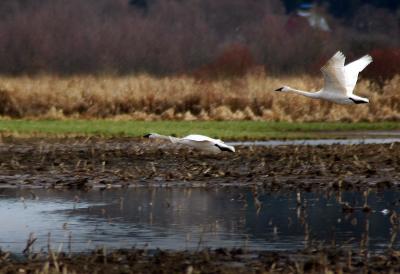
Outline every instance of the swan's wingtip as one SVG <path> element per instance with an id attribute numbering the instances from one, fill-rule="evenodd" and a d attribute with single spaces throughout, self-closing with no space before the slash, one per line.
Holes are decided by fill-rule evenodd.
<path id="1" fill-rule="evenodd" d="M 281 87 L 277 89 L 274 90 L 277 91 L 282 91 L 283 89 L 283 87 Z"/>
<path id="2" fill-rule="evenodd" d="M 152 133 L 148 133 L 144 135 L 143 134 L 143 138 L 151 138 L 149 137 L 153 134 Z"/>
<path id="3" fill-rule="evenodd" d="M 338 55 L 343 55 L 344 57 L 344 53 L 340 50 L 338 50 L 335 55 L 337 54 Z"/>
<path id="4" fill-rule="evenodd" d="M 369 61 L 369 62 L 373 62 L 373 59 L 371 55 L 368 54 L 363 57 Z"/>
<path id="5" fill-rule="evenodd" d="M 345 58 L 345 56 L 343 52 L 339 50 L 339 51 L 336 52 L 333 56 L 333 57 L 338 58 Z"/>

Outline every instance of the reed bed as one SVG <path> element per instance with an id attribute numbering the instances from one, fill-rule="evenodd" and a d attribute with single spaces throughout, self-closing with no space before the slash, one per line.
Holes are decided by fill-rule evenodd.
<path id="1" fill-rule="evenodd" d="M 269 77 L 261 72 L 230 79 L 204 80 L 188 76 L 179 76 L 159 78 L 147 75 L 114 76 L 110 75 L 94 76 L 75 76 L 63 77 L 44 75 L 34 76 L 0 77 L 0 115 L 4 118 L 54 119 L 86 119 L 101 118 L 121 120 L 251 120 L 308 122 L 315 121 L 344 121 L 348 122 L 369 121 L 400 121 L 400 74 L 380 87 L 367 80 L 361 80 L 356 87 L 356 94 L 370 98 L 370 104 L 346 106 L 337 105 L 296 95 L 278 93 L 273 90 L 284 85 L 307 90 L 318 90 L 323 84 L 322 78 L 305 75 L 294 77 Z"/>

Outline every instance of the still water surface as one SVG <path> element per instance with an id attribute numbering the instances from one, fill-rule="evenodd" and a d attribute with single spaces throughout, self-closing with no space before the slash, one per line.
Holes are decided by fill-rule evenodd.
<path id="1" fill-rule="evenodd" d="M 4 250 L 21 253 L 31 232 L 37 240 L 33 246 L 34 251 L 47 250 L 49 241 L 52 249 L 75 252 L 99 247 L 116 248 L 143 247 L 151 249 L 160 248 L 175 250 L 226 247 L 240 247 L 255 250 L 289 250 L 300 249 L 311 244 L 331 245 L 334 240 L 337 245 L 343 245 L 355 248 L 365 247 L 371 250 L 383 250 L 388 247 L 391 237 L 391 229 L 390 214 L 397 210 L 400 192 L 391 191 L 368 194 L 368 205 L 372 208 L 372 212 L 366 213 L 359 209 L 347 214 L 342 212 L 342 207 L 338 200 L 345 201 L 357 207 L 361 207 L 365 203 L 364 194 L 355 192 L 329 195 L 325 193 L 301 193 L 301 207 L 297 202 L 298 198 L 296 193 L 259 194 L 261 209 L 257 210 L 251 190 L 240 188 L 223 188 L 209 190 L 194 188 L 132 188 L 128 189 L 94 190 L 87 192 L 37 189 L 32 190 L 0 189 L 0 248 Z M 386 215 L 381 211 L 386 208 L 392 212 Z M 397 241 L 393 244 L 398 247 Z"/>
<path id="2" fill-rule="evenodd" d="M 314 139 L 306 140 L 308 139 L 300 140 L 281 140 L 259 141 L 232 142 L 229 142 L 229 145 L 238 146 L 236 145 L 251 146 L 268 146 L 273 147 L 285 145 L 287 146 L 291 146 L 306 145 L 310 146 L 331 145 L 352 145 L 375 144 L 389 144 L 396 143 L 400 142 L 400 138 L 353 138 L 351 139 Z"/>

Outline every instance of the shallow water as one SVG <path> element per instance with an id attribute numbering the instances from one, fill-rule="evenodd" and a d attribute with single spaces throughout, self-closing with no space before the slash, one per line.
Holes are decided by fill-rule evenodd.
<path id="1" fill-rule="evenodd" d="M 374 144 L 389 144 L 393 143 L 400 142 L 400 138 L 353 138 L 351 139 L 327 139 L 293 140 L 282 140 L 260 141 L 234 142 L 230 142 L 229 145 L 238 146 L 238 145 L 249 146 L 270 146 L 272 147 L 286 145 L 307 145 L 311 146 L 326 145 L 351 145 Z"/>
<path id="2" fill-rule="evenodd" d="M 252 193 L 248 189 L 223 188 L 209 190 L 185 188 L 129 188 L 131 189 L 94 190 L 87 192 L 37 189 L 32 190 L 0 189 L 0 248 L 4 250 L 21 253 L 31 232 L 37 238 L 32 251 L 47 250 L 49 242 L 52 249 L 70 252 L 84 251 L 96 247 L 118 248 L 143 247 L 151 249 L 158 248 L 175 250 L 226 247 L 240 247 L 255 250 L 293 250 L 316 244 L 331 245 L 334 240 L 336 244 L 359 248 L 364 243 L 369 250 L 383 250 L 387 248 L 391 237 L 390 214 L 384 215 L 380 210 L 387 209 L 396 211 L 400 193 L 392 191 L 368 194 L 368 204 L 374 210 L 368 214 L 358 208 L 352 213 L 344 214 L 338 200 L 346 201 L 357 207 L 364 205 L 364 196 L 360 193 L 345 193 L 332 195 L 313 193 L 301 193 L 301 206 L 297 205 L 297 193 L 258 194 L 262 205 L 258 213 Z"/>

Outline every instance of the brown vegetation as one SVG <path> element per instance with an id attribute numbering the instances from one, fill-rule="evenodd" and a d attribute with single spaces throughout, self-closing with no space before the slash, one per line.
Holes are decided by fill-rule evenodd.
<path id="1" fill-rule="evenodd" d="M 363 74 L 370 79 L 382 87 L 386 82 L 392 79 L 397 75 L 400 74 L 400 48 L 395 48 L 391 49 L 376 49 L 371 52 L 371 57 L 372 55 L 374 61 L 372 65 L 368 67 Z"/>
<path id="2" fill-rule="evenodd" d="M 265 76 L 261 70 L 243 77 L 207 81 L 185 76 L 158 78 L 146 75 L 134 76 L 79 76 L 63 77 L 47 76 L 25 77 L 0 77 L 0 116 L 15 118 L 45 118 L 52 119 L 81 118 L 85 119 L 98 118 L 148 120 L 248 120 L 289 121 L 395 121 L 400 120 L 400 77 L 396 76 L 380 89 L 366 80 L 361 80 L 356 87 L 356 93 L 370 98 L 370 104 L 351 106 L 333 104 L 292 94 L 285 94 L 274 92 L 276 88 L 286 84 L 303 90 L 318 90 L 322 85 L 322 77 L 307 76 L 274 78 Z"/>
<path id="3" fill-rule="evenodd" d="M 1 252 L 0 269 L 1 273 L 15 273 L 62 274 L 105 273 L 109 274 L 120 273 L 209 273 L 232 274 L 257 273 L 291 273 L 295 274 L 308 273 L 398 273 L 400 269 L 400 253 L 396 250 L 389 250 L 383 253 L 366 252 L 362 253 L 338 247 L 330 248 L 315 248 L 296 252 L 280 251 L 268 251 L 250 252 L 242 248 L 230 249 L 220 248 L 213 250 L 206 249 L 198 251 L 171 251 L 157 250 L 153 252 L 141 249 L 126 249 L 109 252 L 104 249 L 95 250 L 89 253 L 68 255 L 64 253 L 57 254 L 53 252 L 47 256 L 39 255 L 24 261 L 16 258 L 8 253 Z"/>

